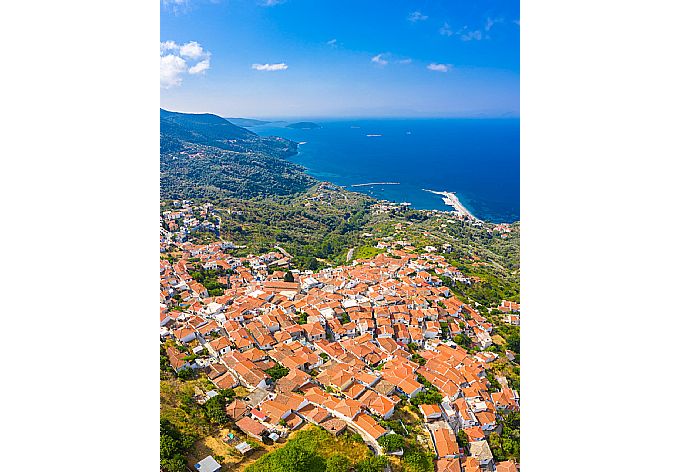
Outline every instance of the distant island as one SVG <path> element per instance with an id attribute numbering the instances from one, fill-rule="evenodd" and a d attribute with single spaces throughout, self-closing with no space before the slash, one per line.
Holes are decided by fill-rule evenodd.
<path id="1" fill-rule="evenodd" d="M 228 118 L 224 118 L 224 119 L 235 125 L 243 127 L 250 127 L 263 125 L 268 124 L 273 122 L 271 121 L 267 121 L 254 119 L 242 118 Z"/>
<path id="2" fill-rule="evenodd" d="M 297 129 L 314 129 L 321 128 L 321 125 L 318 124 L 313 122 L 296 122 L 298 123 L 294 123 L 287 125 L 288 128 Z"/>

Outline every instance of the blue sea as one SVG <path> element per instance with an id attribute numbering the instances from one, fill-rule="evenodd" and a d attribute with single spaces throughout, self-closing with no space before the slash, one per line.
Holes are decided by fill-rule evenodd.
<path id="1" fill-rule="evenodd" d="M 476 217 L 491 222 L 513 222 L 519 220 L 519 119 L 392 119 L 326 120 L 315 120 L 322 128 L 307 130 L 285 128 L 286 123 L 275 123 L 249 128 L 262 136 L 279 136 L 301 143 L 298 154 L 290 159 L 306 168 L 309 174 L 320 180 L 329 181 L 349 189 L 393 202 L 408 202 L 416 209 L 453 210 L 442 201 L 442 197 L 424 190 L 455 192 L 462 204 Z M 398 185 L 372 185 L 351 187 L 352 185 L 373 182 L 394 182 Z"/>

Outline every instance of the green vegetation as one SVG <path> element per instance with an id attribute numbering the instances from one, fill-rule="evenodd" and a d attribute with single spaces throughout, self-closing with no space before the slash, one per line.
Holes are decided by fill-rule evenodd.
<path id="1" fill-rule="evenodd" d="M 503 430 L 500 436 L 496 433 L 491 433 L 488 442 L 495 460 L 502 461 L 512 459 L 519 463 L 520 453 L 520 416 L 519 412 L 509 412 L 499 423 L 503 425 Z"/>
<path id="2" fill-rule="evenodd" d="M 426 364 L 426 359 L 424 358 L 419 354 L 415 352 L 411 357 L 411 360 L 418 364 L 423 366 L 424 365 Z"/>
<path id="3" fill-rule="evenodd" d="M 378 443 L 384 448 L 384 451 L 389 452 L 398 451 L 402 449 L 404 445 L 404 441 L 403 437 L 397 434 L 387 434 L 378 439 Z"/>
<path id="4" fill-rule="evenodd" d="M 189 275 L 206 288 L 210 296 L 219 296 L 223 295 L 225 287 L 218 281 L 218 277 L 222 275 L 226 275 L 223 270 L 213 269 L 205 269 L 199 265 L 197 265 L 194 270 L 190 271 Z"/>
<path id="5" fill-rule="evenodd" d="M 496 325 L 495 331 L 502 337 L 506 340 L 506 348 L 512 351 L 517 354 L 521 353 L 520 352 L 520 331 L 519 326 L 508 325 L 501 323 Z"/>
<path id="6" fill-rule="evenodd" d="M 469 439 L 466 433 L 461 429 L 459 429 L 457 434 L 456 437 L 459 447 L 463 448 L 466 452 L 469 451 Z"/>
<path id="7" fill-rule="evenodd" d="M 472 347 L 472 342 L 470 338 L 466 334 L 462 333 L 460 333 L 460 334 L 453 337 L 453 341 L 460 346 L 467 350 L 471 349 Z"/>
<path id="8" fill-rule="evenodd" d="M 206 416 L 213 425 L 222 425 L 228 422 L 229 419 L 226 413 L 226 401 L 223 396 L 217 395 L 205 402 L 203 406 Z"/>
<path id="9" fill-rule="evenodd" d="M 406 472 L 434 472 L 434 459 L 435 455 L 416 444 L 406 449 L 402 459 L 403 469 Z"/>
<path id="10" fill-rule="evenodd" d="M 411 402 L 414 406 L 419 407 L 419 405 L 426 404 L 430 405 L 433 404 L 439 404 L 442 402 L 443 398 L 437 387 L 430 383 L 427 379 L 420 375 L 418 375 L 417 380 L 419 382 L 425 387 L 425 391 L 418 394 L 413 398 L 412 398 Z"/>
<path id="11" fill-rule="evenodd" d="M 285 445 L 265 455 L 245 469 L 245 472 L 312 472 L 328 470 L 346 471 L 347 469 L 337 469 L 344 464 L 348 466 L 354 465 L 360 470 L 371 470 L 382 471 L 382 467 L 377 469 L 371 468 L 372 453 L 367 446 L 357 441 L 350 435 L 346 434 L 335 438 L 322 428 L 314 427 L 298 431 Z"/>
<path id="12" fill-rule="evenodd" d="M 501 386 L 496 379 L 492 372 L 488 371 L 486 373 L 487 380 L 489 381 L 489 391 L 492 392 L 497 392 L 501 390 Z"/>
<path id="13" fill-rule="evenodd" d="M 350 461 L 345 457 L 341 455 L 337 454 L 330 457 L 326 460 L 326 472 L 341 472 L 346 471 L 350 469 L 352 465 Z"/>
<path id="14" fill-rule="evenodd" d="M 275 381 L 281 378 L 287 376 L 289 373 L 289 369 L 283 366 L 279 363 L 277 363 L 272 367 L 264 371 Z"/>
<path id="15" fill-rule="evenodd" d="M 386 468 L 388 466 L 389 462 L 387 458 L 382 456 L 377 456 L 373 457 L 370 457 L 364 460 L 357 464 L 355 468 L 357 472 L 383 472 Z"/>
<path id="16" fill-rule="evenodd" d="M 384 252 L 386 250 L 377 248 L 370 246 L 361 246 L 356 248 L 353 255 L 354 259 L 368 259 L 373 257 Z"/>
<path id="17" fill-rule="evenodd" d="M 161 418 L 160 423 L 160 454 L 161 468 L 167 472 L 186 472 L 186 467 L 184 458 L 184 454 L 191 448 L 194 442 L 194 437 L 189 435 L 182 434 L 170 421 Z"/>
<path id="18" fill-rule="evenodd" d="M 182 380 L 191 380 L 197 377 L 196 373 L 194 369 L 188 368 L 184 368 L 180 369 L 177 373 L 177 377 Z"/>

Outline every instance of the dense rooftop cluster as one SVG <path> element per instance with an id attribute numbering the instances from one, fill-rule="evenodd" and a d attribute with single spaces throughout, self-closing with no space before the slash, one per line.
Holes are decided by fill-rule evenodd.
<path id="1" fill-rule="evenodd" d="M 498 377 L 498 387 L 489 380 L 488 366 L 500 356 L 490 350 L 494 326 L 471 305 L 461 302 L 441 281 L 445 278 L 466 283 L 467 278 L 440 254 L 418 250 L 407 243 L 402 250 L 383 244 L 384 252 L 366 260 L 355 260 L 349 265 L 327 268 L 318 272 L 289 270 L 290 255 L 281 250 L 240 258 L 232 255 L 233 244 L 220 241 L 205 245 L 194 245 L 181 237 L 193 212 L 188 205 L 162 217 L 184 223 L 161 231 L 160 293 L 161 342 L 165 344 L 171 366 L 177 373 L 189 369 L 204 373 L 219 391 L 244 386 L 250 393 L 226 406 L 228 415 L 242 432 L 257 439 L 272 433 L 282 436 L 311 422 L 337 435 L 347 429 L 358 433 L 377 454 L 385 454 L 379 440 L 392 432 L 387 422 L 401 405 L 411 404 L 418 408 L 440 471 L 518 470 L 512 461 L 495 462 L 487 437 L 501 430 L 501 417 L 519 410 L 519 393 Z M 519 324 L 519 304 L 506 300 L 496 309 L 504 314 L 504 323 Z M 468 339 L 472 349 L 452 341 L 460 337 Z M 464 434 L 468 441 L 463 447 L 457 439 Z M 204 207 L 205 216 L 213 209 Z"/>

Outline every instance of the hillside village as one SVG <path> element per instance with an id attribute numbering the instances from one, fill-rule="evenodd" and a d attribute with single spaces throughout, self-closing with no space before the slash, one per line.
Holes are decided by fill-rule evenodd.
<path id="1" fill-rule="evenodd" d="M 238 431 L 257 441 L 282 439 L 295 430 L 315 424 L 335 435 L 348 431 L 358 434 L 376 455 L 401 454 L 384 448 L 384 437 L 406 428 L 402 413 L 416 415 L 423 426 L 414 440 L 427 445 L 435 458 L 436 470 L 446 472 L 519 471 L 519 463 L 496 460 L 489 443 L 492 433 L 502 434 L 504 417 L 519 412 L 519 387 L 503 377 L 490 374 L 492 363 L 515 361 L 515 353 L 491 348 L 495 326 L 475 307 L 459 300 L 441 279 L 473 283 L 432 247 L 418 250 L 407 241 L 379 242 L 380 254 L 316 272 L 290 269 L 290 255 L 278 249 L 264 254 L 234 257 L 235 244 L 219 240 L 202 246 L 186 240 L 196 228 L 215 231 L 212 206 L 194 207 L 186 201 L 179 208 L 161 215 L 160 310 L 160 344 L 176 374 L 191 372 L 207 377 L 215 388 L 203 393 L 206 400 L 225 390 L 241 388 L 247 394 L 226 404 L 226 412 Z M 500 323 L 519 326 L 520 304 L 507 300 L 493 310 L 501 313 Z"/>

